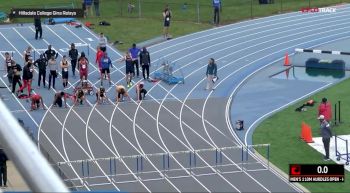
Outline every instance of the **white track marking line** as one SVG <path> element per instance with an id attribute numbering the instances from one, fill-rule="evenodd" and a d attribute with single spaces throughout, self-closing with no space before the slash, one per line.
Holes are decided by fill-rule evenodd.
<path id="1" fill-rule="evenodd" d="M 193 41 L 213 35 L 219 34 L 225 32 L 252 26 L 259 24 L 270 23 L 275 23 L 275 21 L 286 20 L 290 21 L 290 19 L 294 19 L 292 20 L 295 21 L 295 18 L 299 18 L 300 17 L 305 18 L 305 15 L 301 14 L 297 14 L 296 12 L 292 12 L 290 17 L 281 17 L 276 19 L 263 21 L 263 22 L 254 23 L 237 27 L 233 26 L 235 25 L 244 23 L 248 23 L 252 21 L 253 20 L 249 20 L 230 25 L 226 26 L 218 27 L 220 28 L 215 28 L 199 32 L 194 33 L 180 37 L 181 38 L 183 38 L 200 34 L 200 33 L 204 33 L 222 28 L 230 28 L 225 30 L 220 30 L 220 31 L 195 38 L 178 43 L 175 44 L 171 46 L 168 46 L 164 48 L 154 52 L 152 53 L 155 53 L 166 50 L 167 49 L 178 46 L 179 45 Z M 255 19 L 254 21 L 261 20 L 272 17 L 280 16 L 282 15 L 274 15 L 276 16 L 272 16 Z M 160 43 L 159 45 L 151 46 L 152 47 L 161 46 L 165 43 Z M 320 17 L 320 15 L 315 15 L 315 17 Z M 350 8 L 345 8 L 342 10 L 346 10 Z M 167 42 L 173 41 L 176 40 L 174 39 Z M 307 18 L 313 18 L 313 16 L 309 17 Z M 341 12 L 336 12 L 339 13 Z"/>
<path id="2" fill-rule="evenodd" d="M 240 87 L 236 87 L 236 88 L 231 94 L 227 103 L 226 108 L 225 116 L 226 120 L 226 123 L 228 127 L 230 132 L 235 139 L 242 145 L 245 145 L 241 142 L 240 138 L 237 135 L 233 130 L 233 129 L 230 117 L 230 113 L 229 113 L 232 100 L 234 94 L 238 89 Z M 272 168 L 270 168 L 271 173 L 272 172 L 282 180 L 286 183 L 288 184 L 296 190 L 298 191 L 302 191 L 299 188 L 292 184 L 290 184 L 288 180 L 278 172 L 276 171 Z M 254 72 L 249 75 L 248 77 L 254 74 L 264 68 L 282 59 L 283 58 L 280 58 L 258 69 Z M 312 46 L 317 46 L 332 42 L 343 39 L 349 38 L 349 36 L 345 36 L 347 37 L 338 38 L 334 40 L 329 41 L 319 44 Z M 253 153 L 249 152 L 249 154 L 255 158 L 255 159 L 260 161 L 262 163 L 260 164 L 266 165 L 263 160 L 259 158 L 255 155 Z M 321 38 L 316 39 L 316 40 L 323 39 L 325 37 Z M 243 80 L 239 85 L 243 84 Z M 297 44 L 299 45 L 303 44 L 302 42 L 301 44 Z M 325 36 L 328 37 L 332 37 L 330 36 Z M 339 33 L 342 34 L 344 33 Z M 307 41 L 310 42 L 312 41 Z"/>
<path id="3" fill-rule="evenodd" d="M 194 90 L 194 88 L 196 88 L 199 84 L 196 85 L 196 87 L 194 87 L 192 91 Z M 208 98 L 210 95 L 208 95 L 208 97 L 207 97 L 208 100 Z M 176 85 L 173 88 L 176 87 Z M 230 62 L 233 63 L 233 62 Z M 264 187 L 264 186 L 261 186 Z M 158 112 L 158 113 L 160 113 Z M 262 51 L 262 50 L 261 50 Z M 243 58 L 244 58 L 244 57 Z M 225 66 L 226 66 L 226 65 Z M 200 83 L 200 82 L 199 82 Z M 170 90 L 171 91 L 171 90 Z M 189 95 L 188 96 L 189 96 Z M 207 101 L 207 100 L 206 100 Z M 209 136 L 210 137 L 210 136 Z M 253 179 L 253 178 L 252 179 Z M 266 189 L 266 188 L 265 189 Z"/>
<path id="4" fill-rule="evenodd" d="M 59 36 L 58 35 L 59 34 L 57 34 L 53 31 L 51 30 L 53 29 L 47 28 L 49 29 L 55 34 L 56 34 L 56 36 L 57 36 L 62 40 L 67 44 L 69 44 Z M 105 119 L 108 123 L 108 121 L 104 115 L 97 110 L 96 111 Z M 140 128 L 146 135 L 156 143 L 154 140 L 155 139 L 153 139 L 145 132 Z M 113 104 L 113 103 L 111 100 L 110 102 Z M 174 188 L 179 189 L 177 187 Z M 97 67 L 92 66 L 95 68 Z M 127 116 L 126 113 L 125 115 Z M 94 51 L 96 51 L 95 49 Z M 117 70 L 119 70 L 118 68 Z"/>
<path id="5" fill-rule="evenodd" d="M 43 130 L 39 129 L 38 131 L 38 135 L 40 135 L 40 131 L 45 135 L 47 139 L 54 148 L 59 154 L 62 158 L 63 160 L 67 161 L 62 155 L 58 149 L 53 143 L 51 140 L 46 134 Z M 0 31 L 0 35 L 16 50 L 21 56 L 21 52 L 5 37 Z M 38 128 L 39 126 L 29 113 L 23 106 L 19 101 L 15 95 L 13 94 L 12 94 L 19 103 L 27 112 L 27 113 L 32 119 L 36 125 Z M 49 111 L 59 123 L 62 124 L 59 120 L 54 114 L 55 113 L 51 112 L 50 108 L 49 108 L 45 105 L 47 109 L 48 113 Z M 71 166 L 71 167 L 73 171 L 77 176 L 77 177 L 81 179 L 79 175 L 77 173 L 75 169 Z M 88 190 L 90 189 L 85 185 Z M 25 39 L 22 35 L 21 37 Z M 40 144 L 39 140 L 38 143 L 39 144 Z"/>
<path id="6" fill-rule="evenodd" d="M 225 41 L 221 41 L 220 44 L 230 41 L 236 40 L 245 37 L 247 37 L 262 33 L 264 33 L 278 29 L 283 28 L 287 27 L 286 26 L 282 26 L 277 28 L 270 28 L 270 29 L 258 32 L 260 28 L 264 28 L 272 26 L 277 26 L 281 24 L 286 24 L 300 20 L 302 20 L 300 21 L 306 20 L 305 22 L 301 22 L 290 25 L 286 25 L 289 27 L 296 26 L 303 24 L 305 24 L 306 27 L 308 22 L 309 23 L 315 23 L 315 21 L 310 20 L 303 17 L 303 18 L 291 21 L 291 20 L 285 21 L 287 22 L 275 23 L 271 22 L 272 24 L 264 26 L 254 28 L 250 28 L 246 30 L 240 31 L 234 33 L 228 34 L 214 38 L 208 38 L 208 40 L 204 41 L 200 41 L 200 43 L 193 44 L 184 48 L 183 48 L 162 56 L 162 58 L 164 58 L 170 55 L 172 55 L 180 52 L 194 47 L 200 45 L 206 45 L 206 43 L 211 42 L 215 42 L 218 40 L 223 39 L 227 39 L 232 36 L 236 37 L 236 38 Z M 326 19 L 330 19 L 343 18 L 347 15 L 346 12 L 342 15 L 334 13 L 331 15 L 338 15 L 335 17 L 329 17 L 329 15 L 323 17 L 317 16 L 314 17 L 318 18 L 322 18 L 316 21 L 322 21 Z M 191 54 L 198 53 L 205 49 L 209 48 L 208 47 L 204 47 L 206 48 L 199 49 L 194 52 L 191 52 Z M 187 55 L 181 57 L 176 59 L 175 61 L 177 61 L 187 56 Z M 209 47 L 215 46 L 217 44 L 213 44 Z M 152 62 L 156 62 L 160 59 L 157 59 Z M 250 31 L 255 32 L 257 33 L 249 33 Z M 242 34 L 244 35 L 244 36 L 239 35 L 237 34 Z M 243 34 L 248 34 L 247 36 Z M 335 22 L 334 19 L 333 22 Z M 173 46 L 168 46 L 171 47 Z"/>

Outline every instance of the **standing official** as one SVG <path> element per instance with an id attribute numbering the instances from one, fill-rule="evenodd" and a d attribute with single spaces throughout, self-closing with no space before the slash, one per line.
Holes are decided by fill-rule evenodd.
<path id="1" fill-rule="evenodd" d="M 37 16 L 34 18 L 35 33 L 35 37 L 36 41 L 38 38 L 38 34 L 40 34 L 39 38 L 41 39 L 42 37 L 42 30 L 41 21 L 39 16 Z"/>
<path id="2" fill-rule="evenodd" d="M 323 146 L 324 144 L 325 153 L 324 160 L 326 161 L 330 161 L 329 156 L 330 138 L 332 137 L 332 133 L 331 131 L 330 124 L 325 120 L 325 116 L 324 115 L 320 115 L 318 118 L 320 122 L 320 129 L 322 138 Z"/>
<path id="3" fill-rule="evenodd" d="M 151 64 L 150 57 L 150 55 L 146 48 L 147 47 L 143 47 L 143 49 L 140 53 L 139 56 L 140 60 L 140 64 L 142 68 L 143 78 L 148 80 L 149 78 L 149 68 Z"/>
<path id="4" fill-rule="evenodd" d="M 8 159 L 4 151 L 2 150 L 4 149 L 0 149 L 0 186 L 3 187 L 7 187 L 7 165 L 6 163 Z"/>
<path id="5" fill-rule="evenodd" d="M 54 57 L 54 59 L 57 59 L 58 55 L 55 50 L 53 50 L 51 45 L 48 45 L 48 49 L 45 51 L 44 55 L 47 61 L 48 61 Z"/>
<path id="6" fill-rule="evenodd" d="M 220 13 L 222 10 L 221 0 L 213 0 L 212 3 L 214 11 L 214 16 L 213 21 L 214 25 L 218 26 L 220 21 Z"/>
<path id="7" fill-rule="evenodd" d="M 78 51 L 75 47 L 75 45 L 73 42 L 71 45 L 71 49 L 69 51 L 69 56 L 71 60 L 72 72 L 74 78 L 75 76 L 75 71 L 77 63 L 78 55 Z"/>
<path id="8" fill-rule="evenodd" d="M 5 68 L 7 72 L 7 75 L 9 83 L 9 87 L 13 86 L 12 85 L 13 72 L 12 65 L 12 58 L 8 52 L 6 52 L 5 55 Z"/>
<path id="9" fill-rule="evenodd" d="M 39 71 L 38 78 L 38 86 L 40 89 L 41 79 L 42 77 L 42 81 L 45 89 L 46 85 L 45 84 L 46 75 L 46 72 L 47 62 L 43 54 L 41 54 L 39 59 L 38 59 L 34 62 L 34 66 L 38 67 Z"/>

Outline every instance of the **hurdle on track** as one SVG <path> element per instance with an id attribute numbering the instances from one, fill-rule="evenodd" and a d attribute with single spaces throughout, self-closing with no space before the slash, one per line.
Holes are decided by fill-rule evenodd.
<path id="1" fill-rule="evenodd" d="M 246 171 L 261 171 L 269 169 L 269 144 L 259 144 L 261 145 L 238 146 L 193 150 L 151 154 L 126 156 L 79 160 L 67 162 L 59 162 L 53 165 L 59 174 L 65 177 L 62 179 L 70 185 L 75 184 L 70 188 L 78 188 L 86 185 L 91 186 L 100 186 L 110 184 L 108 180 L 104 183 L 93 184 L 88 182 L 110 178 L 113 183 L 120 184 L 131 183 L 139 181 L 151 181 L 164 180 L 165 178 L 172 179 L 184 178 L 196 176 L 204 176 L 221 174 L 236 173 Z M 261 149 L 266 150 L 267 164 L 265 165 L 248 155 L 257 149 Z M 79 178 L 73 175 L 69 175 L 72 167 L 79 172 Z M 99 169 L 101 167 L 106 174 L 104 176 Z M 130 169 L 126 169 L 126 164 Z"/>
<path id="2" fill-rule="evenodd" d="M 312 53 L 325 54 L 340 55 L 350 55 L 350 52 L 334 51 L 325 50 L 309 49 L 303 49 L 297 48 L 296 47 L 295 52 L 300 53 L 304 52 L 305 53 Z"/>
<path id="3" fill-rule="evenodd" d="M 345 164 L 348 165 L 349 165 L 350 159 L 348 141 L 347 139 L 344 139 L 338 136 L 335 136 L 335 150 L 336 158 L 339 162 L 342 158 L 342 160 L 345 160 Z M 338 144 L 338 140 L 339 140 L 344 143 L 345 143 L 345 152 L 341 152 L 341 151 Z"/>
<path id="4" fill-rule="evenodd" d="M 4 55 L 6 52 L 11 54 L 11 58 L 12 56 L 13 58 L 15 51 L 10 50 L 8 51 L 0 50 L 0 54 Z"/>
<path id="5" fill-rule="evenodd" d="M 84 52 L 88 57 L 90 54 L 91 45 L 89 44 L 77 43 L 73 43 L 75 44 L 75 48 L 77 49 L 79 53 Z M 66 55 L 68 58 L 68 53 L 70 49 L 71 48 L 67 46 L 66 48 L 62 48 L 58 49 L 53 48 L 51 49 L 56 51 L 56 53 L 61 53 L 62 55 Z M 33 58 L 34 60 L 39 58 L 39 55 L 44 53 L 47 49 L 33 49 Z"/>

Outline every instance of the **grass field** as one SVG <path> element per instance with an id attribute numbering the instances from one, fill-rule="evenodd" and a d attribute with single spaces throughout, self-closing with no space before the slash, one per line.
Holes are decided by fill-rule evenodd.
<path id="1" fill-rule="evenodd" d="M 294 163 L 330 163 L 323 161 L 323 156 L 304 142 L 299 139 L 301 127 L 301 122 L 304 121 L 312 127 L 313 136 L 320 136 L 319 129 L 319 123 L 317 119 L 317 107 L 322 98 L 325 97 L 334 104 L 339 100 L 341 100 L 341 115 L 343 123 L 342 124 L 331 128 L 339 135 L 346 134 L 350 134 L 350 121 L 346 118 L 350 117 L 350 100 L 349 96 L 350 78 L 330 88 L 309 97 L 309 99 L 314 99 L 319 103 L 313 107 L 309 107 L 306 112 L 295 112 L 296 108 L 303 104 L 303 101 L 291 106 L 263 121 L 256 129 L 253 135 L 253 140 L 254 144 L 269 143 L 271 144 L 270 149 L 270 161 L 278 167 L 288 174 L 289 172 L 289 164 Z M 345 183 L 304 183 L 302 184 L 312 192 L 350 192 L 350 173 L 346 171 Z"/>
<path id="2" fill-rule="evenodd" d="M 94 17 L 93 7 L 87 19 L 82 19 L 84 22 L 89 21 L 95 24 L 95 32 L 104 32 L 109 38 L 111 42 L 118 40 L 125 43 L 116 47 L 124 52 L 133 42 L 140 42 L 162 35 L 162 14 L 165 4 L 169 4 L 173 14 L 173 20 L 170 31 L 173 37 L 177 37 L 206 29 L 212 28 L 211 22 L 212 18 L 212 9 L 210 0 L 193 0 L 189 1 L 183 0 L 130 0 L 130 2 L 136 6 L 131 14 L 127 12 L 127 5 L 129 0 L 100 0 L 100 7 L 101 17 Z M 247 19 L 266 16 L 281 13 L 299 10 L 303 7 L 317 7 L 345 2 L 350 2 L 350 0 L 274 0 L 274 4 L 260 5 L 258 0 L 222 0 L 223 10 L 221 17 L 222 24 L 227 24 Z M 11 8 L 15 8 L 24 7 L 28 8 L 39 7 L 52 7 L 73 6 L 77 8 L 81 8 L 81 0 L 44 0 L 46 1 L 34 0 L 27 1 L 21 0 L 2 1 L 0 7 L 0 11 L 9 12 Z M 112 25 L 108 27 L 102 27 L 97 25 L 99 21 L 109 21 Z M 15 22 L 32 22 L 32 19 L 16 19 Z"/>

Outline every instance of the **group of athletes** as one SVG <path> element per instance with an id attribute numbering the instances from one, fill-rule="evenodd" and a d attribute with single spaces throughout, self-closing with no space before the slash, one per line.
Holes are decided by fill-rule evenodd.
<path id="1" fill-rule="evenodd" d="M 67 55 L 63 55 L 59 65 L 57 61 L 58 53 L 49 45 L 47 50 L 34 62 L 32 55 L 33 50 L 30 46 L 24 51 L 23 56 L 24 63 L 23 67 L 14 60 L 9 52 L 5 52 L 5 67 L 10 88 L 13 94 L 20 98 L 25 98 L 31 101 L 30 110 L 35 110 L 41 107 L 45 109 L 42 96 L 38 93 L 32 93 L 32 83 L 35 66 L 38 70 L 38 88 L 40 88 L 42 83 L 44 88 L 46 88 L 46 72 L 49 72 L 48 90 L 52 88 L 57 92 L 53 96 L 53 106 L 62 107 L 67 107 L 67 99 L 72 100 L 74 105 L 88 104 L 86 97 L 88 93 L 87 88 L 94 89 L 88 84 L 89 66 L 89 61 L 84 52 L 79 53 L 73 42 Z M 142 73 L 145 80 L 149 80 L 150 55 L 146 48 L 138 49 L 134 43 L 123 57 L 116 62 L 125 62 L 126 67 L 125 72 L 125 76 L 127 88 L 132 87 L 132 80 L 135 74 L 139 78 L 139 66 L 142 66 Z M 104 79 L 108 80 L 110 87 L 112 84 L 110 74 L 110 68 L 113 68 L 112 62 L 107 53 L 106 46 L 98 46 L 97 50 L 95 63 L 98 67 L 100 75 L 100 86 L 95 92 L 97 104 L 108 103 L 107 91 L 103 86 Z M 70 66 L 74 78 L 77 70 L 80 78 L 79 86 L 76 86 L 73 93 L 68 93 L 66 90 L 68 89 L 69 68 Z M 128 90 L 122 85 L 116 85 L 116 102 L 120 102 L 126 99 L 130 100 Z M 135 87 L 137 101 L 143 100 L 148 92 L 144 87 L 145 82 L 139 82 Z M 58 71 L 60 67 L 61 72 L 63 91 L 56 91 L 56 78 L 58 77 Z M 25 89 L 27 89 L 27 94 L 23 94 Z M 15 89 L 18 84 L 18 90 Z"/>

